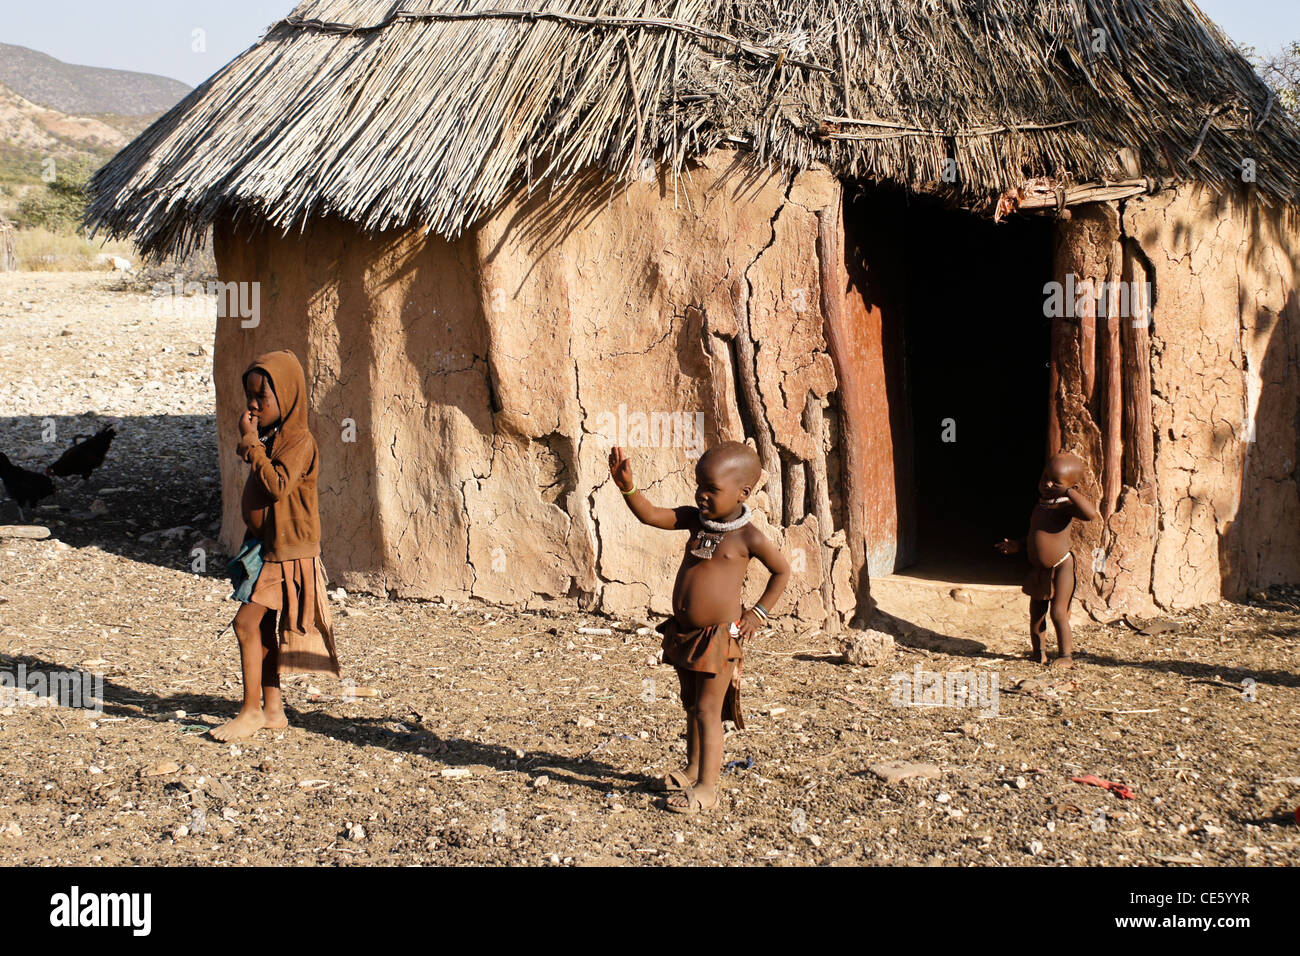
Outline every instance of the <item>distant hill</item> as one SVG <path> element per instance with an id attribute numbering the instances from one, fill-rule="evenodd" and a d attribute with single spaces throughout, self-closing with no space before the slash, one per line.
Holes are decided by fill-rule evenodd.
<path id="1" fill-rule="evenodd" d="M 65 113 L 78 115 L 113 114 L 119 117 L 134 117 L 159 114 L 169 109 L 190 92 L 191 87 L 179 81 L 158 75 L 68 64 L 46 54 L 20 46 L 0 43 L 0 83 L 32 103 Z"/>
<path id="2" fill-rule="evenodd" d="M 33 191 L 43 192 L 51 175 L 81 179 L 112 157 L 135 134 L 101 118 L 71 115 L 34 104 L 0 84 L 0 218 L 13 219 L 22 200 Z M 141 122 L 138 118 L 131 117 L 131 123 Z"/>
<path id="3" fill-rule="evenodd" d="M 97 118 L 72 115 L 36 104 L 0 83 L 0 141 L 8 146 L 48 154 L 70 151 L 114 154 L 130 139 L 122 130 Z"/>

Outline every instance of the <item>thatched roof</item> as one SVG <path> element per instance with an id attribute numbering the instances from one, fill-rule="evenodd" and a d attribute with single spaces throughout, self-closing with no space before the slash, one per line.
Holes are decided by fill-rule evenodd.
<path id="1" fill-rule="evenodd" d="M 1218 28 L 1191 3 L 1180 0 L 805 0 L 787 3 L 746 0 L 306 0 L 255 45 L 193 91 L 95 175 L 88 224 L 136 239 L 146 253 L 183 252 L 219 217 L 253 218 L 287 231 L 331 213 L 375 231 L 412 223 L 454 237 L 522 184 L 561 184 L 594 167 L 613 181 L 636 176 L 650 160 L 680 170 L 689 159 L 722 144 L 752 150 L 756 160 L 798 170 L 820 162 L 844 177 L 895 182 L 913 189 L 946 190 L 969 205 L 989 207 L 996 195 L 1036 175 L 1069 184 L 1152 178 L 1199 181 L 1221 188 L 1241 184 L 1242 160 L 1255 161 L 1254 191 L 1266 202 L 1300 201 L 1300 141 L 1295 123 Z M 945 163 L 957 182 L 945 186 Z"/>

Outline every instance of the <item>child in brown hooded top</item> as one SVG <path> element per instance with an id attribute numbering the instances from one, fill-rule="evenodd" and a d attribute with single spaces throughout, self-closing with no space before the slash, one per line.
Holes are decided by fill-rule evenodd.
<path id="1" fill-rule="evenodd" d="M 259 730 L 287 727 L 279 678 L 281 673 L 339 673 L 320 555 L 320 524 L 317 501 L 319 458 L 317 445 L 307 426 L 307 398 L 304 372 L 294 352 L 282 349 L 259 356 L 242 375 L 247 406 L 239 421 L 238 454 L 252 466 L 242 494 L 241 509 L 248 530 L 244 550 L 251 553 L 254 570 L 260 554 L 261 570 L 236 596 L 244 600 L 233 622 L 240 649 L 244 686 L 243 707 L 234 719 L 211 732 L 214 738 L 225 741 L 247 736 Z M 278 641 L 275 612 L 279 612 Z"/>

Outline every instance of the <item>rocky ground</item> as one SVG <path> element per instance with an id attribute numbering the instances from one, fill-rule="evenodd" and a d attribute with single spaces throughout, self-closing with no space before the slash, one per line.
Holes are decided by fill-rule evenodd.
<path id="1" fill-rule="evenodd" d="M 94 274 L 0 274 L 0 449 L 31 469 L 49 463 L 72 437 L 114 420 L 120 433 L 105 464 L 87 483 L 71 480 L 27 518 L 51 530 L 47 540 L 0 536 L 0 676 L 79 668 L 103 674 L 103 711 L 40 707 L 25 693 L 0 706 L 0 862 L 24 864 L 866 864 L 1291 864 L 1299 858 L 1300 592 L 1278 588 L 1260 600 L 1187 611 L 1140 633 L 1124 625 L 1082 630 L 1080 666 L 1066 678 L 1008 654 L 1006 635 L 952 634 L 953 640 L 907 638 L 881 666 L 839 664 L 835 644 L 821 634 L 779 630 L 762 637 L 745 661 L 747 729 L 728 736 L 722 808 L 691 818 L 661 811 L 645 783 L 680 762 L 682 724 L 671 670 L 655 664 L 656 642 L 641 623 L 345 596 L 335 604 L 346 683 L 295 678 L 287 688 L 292 728 L 223 746 L 205 734 L 238 708 L 237 658 L 219 557 L 196 574 L 193 548 L 211 549 L 218 507 L 210 373 L 213 312 L 162 316 L 150 296 L 113 290 L 118 280 Z M 982 674 L 988 698 L 965 707 L 904 706 L 897 675 L 921 672 Z M 1128 785 L 1133 799 L 1070 779 L 1087 775 Z M 0 501 L 0 524 L 19 523 L 13 502 Z M 922 775 L 898 780 L 887 765 L 901 761 Z"/>

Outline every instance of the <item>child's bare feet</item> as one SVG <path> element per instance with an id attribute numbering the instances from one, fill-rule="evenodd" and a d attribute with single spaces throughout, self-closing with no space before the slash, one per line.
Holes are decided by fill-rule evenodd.
<path id="1" fill-rule="evenodd" d="M 1049 665 L 1049 657 L 1047 651 L 1041 648 L 1033 648 L 1026 654 L 1026 658 L 1041 665 Z"/>
<path id="2" fill-rule="evenodd" d="M 714 809 L 719 804 L 719 796 L 715 787 L 705 787 L 698 784 L 668 796 L 665 801 L 665 806 L 669 811 L 685 814 L 691 814 Z"/>
<path id="3" fill-rule="evenodd" d="M 264 716 L 264 728 L 272 730 L 286 729 L 289 725 L 284 710 L 284 702 L 282 690 L 277 686 L 264 686 L 262 711 Z"/>
<path id="4" fill-rule="evenodd" d="M 1073 669 L 1075 664 L 1071 655 L 1062 655 L 1051 662 L 1050 667 L 1054 669 Z"/>
<path id="5" fill-rule="evenodd" d="M 250 711 L 242 710 L 234 719 L 210 731 L 210 736 L 219 741 L 226 742 L 247 737 L 266 726 L 266 718 L 261 708 Z"/>

